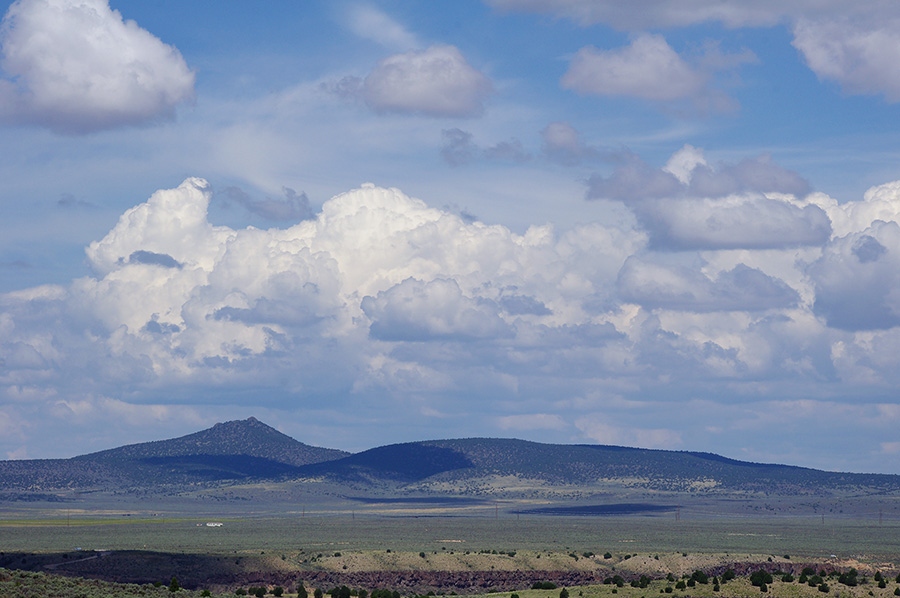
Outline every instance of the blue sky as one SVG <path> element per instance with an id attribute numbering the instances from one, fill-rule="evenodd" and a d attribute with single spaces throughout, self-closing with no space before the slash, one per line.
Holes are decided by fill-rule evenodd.
<path id="1" fill-rule="evenodd" d="M 133 442 L 181 435 L 227 419 L 255 416 L 307 443 L 356 451 L 391 442 L 451 437 L 510 436 L 548 442 L 587 442 L 721 453 L 734 458 L 851 471 L 900 473 L 900 362 L 900 165 L 895 127 L 900 111 L 900 9 L 891 3 L 711 1 L 498 0 L 415 3 L 401 2 L 144 2 L 89 0 L 22 0 L 5 4 L 0 45 L 0 458 L 65 457 Z"/>

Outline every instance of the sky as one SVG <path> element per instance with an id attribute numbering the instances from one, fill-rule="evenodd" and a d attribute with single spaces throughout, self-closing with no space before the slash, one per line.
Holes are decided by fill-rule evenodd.
<path id="1" fill-rule="evenodd" d="M 774 0 L 458 0 L 443 2 L 360 1 L 20 0 L 0 7 L 0 459 L 63 458 L 136 442 L 181 436 L 223 421 L 254 416 L 304 443 L 356 451 L 396 442 L 461 437 L 513 437 L 552 443 L 594 443 L 718 453 L 732 458 L 844 471 L 900 474 L 900 24 L 900 5 L 892 1 Z"/>

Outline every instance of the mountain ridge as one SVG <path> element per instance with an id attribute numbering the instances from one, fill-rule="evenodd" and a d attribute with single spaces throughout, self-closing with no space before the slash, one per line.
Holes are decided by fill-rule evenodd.
<path id="1" fill-rule="evenodd" d="M 471 438 L 419 441 L 385 445 L 355 453 L 306 445 L 252 418 L 218 423 L 208 429 L 172 439 L 133 444 L 65 459 L 20 461 L 0 461 L 0 492 L 40 492 L 93 490 L 131 493 L 162 488 L 178 489 L 245 483 L 258 479 L 300 487 L 316 479 L 340 487 L 379 492 L 477 495 L 486 492 L 512 492 L 514 488 L 593 488 L 592 492 L 680 492 L 718 494 L 750 493 L 788 495 L 900 494 L 900 475 L 830 472 L 790 465 L 746 462 L 710 453 L 584 444 L 550 444 L 511 438 Z"/>

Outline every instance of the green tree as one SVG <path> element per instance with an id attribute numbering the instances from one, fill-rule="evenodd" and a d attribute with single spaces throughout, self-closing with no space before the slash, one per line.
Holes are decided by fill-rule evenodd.
<path id="1" fill-rule="evenodd" d="M 559 594 L 559 598 L 569 598 L 569 594 L 568 590 L 564 587 L 560 592 Z"/>
<path id="2" fill-rule="evenodd" d="M 316 588 L 314 591 L 314 598 L 323 598 L 323 593 L 321 589 L 322 588 Z"/>
<path id="3" fill-rule="evenodd" d="M 297 588 L 297 590 L 298 598 L 308 598 L 308 593 L 306 589 L 304 583 L 300 582 Z"/>
<path id="4" fill-rule="evenodd" d="M 276 598 L 280 598 L 283 594 L 284 592 L 284 588 L 280 586 L 276 586 L 273 590 L 273 594 Z"/>
<path id="5" fill-rule="evenodd" d="M 169 591 L 172 592 L 176 592 L 180 590 L 180 585 L 176 577 L 174 576 L 173 576 L 170 583 L 169 587 Z"/>

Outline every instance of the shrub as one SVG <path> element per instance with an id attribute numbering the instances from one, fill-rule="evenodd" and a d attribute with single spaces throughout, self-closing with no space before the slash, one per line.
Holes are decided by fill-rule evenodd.
<path id="1" fill-rule="evenodd" d="M 564 588 L 560 591 L 559 596 L 559 598 L 569 598 L 569 593 L 567 589 L 565 588 Z"/>
<path id="2" fill-rule="evenodd" d="M 283 587 L 279 586 L 276 586 L 273 590 L 273 595 L 277 598 L 281 598 L 279 597 L 283 596 L 284 591 Z"/>
<path id="3" fill-rule="evenodd" d="M 680 580 L 676 583 L 675 588 L 681 590 L 683 590 L 687 588 L 686 584 L 684 580 Z"/>
<path id="4" fill-rule="evenodd" d="M 510 598 L 519 598 L 519 595 L 516 593 L 512 593 L 510 596 Z"/>
<path id="5" fill-rule="evenodd" d="M 819 586 L 818 584 L 818 589 L 820 592 L 827 593 L 830 591 L 828 584 L 823 581 Z"/>
<path id="6" fill-rule="evenodd" d="M 781 581 L 787 583 L 793 582 L 794 580 L 793 576 L 789 573 L 785 573 L 781 578 Z"/>
<path id="7" fill-rule="evenodd" d="M 608 551 L 604 553 L 603 558 L 606 559 L 610 559 L 612 558 L 612 554 Z M 898 575 L 898 578 L 900 578 L 900 575 Z"/>
<path id="8" fill-rule="evenodd" d="M 201 596 L 205 598 L 211 596 L 211 594 L 210 590 L 206 589 L 201 592 Z"/>
<path id="9" fill-rule="evenodd" d="M 664 590 L 665 593 L 669 594 L 673 593 L 673 589 L 672 586 L 666 586 Z"/>
<path id="10" fill-rule="evenodd" d="M 750 581 L 753 586 L 762 586 L 773 583 L 774 580 L 771 574 L 763 570 L 758 570 L 750 575 Z"/>
<path id="11" fill-rule="evenodd" d="M 699 570 L 695 570 L 691 577 L 691 579 L 697 582 L 697 583 L 706 584 L 709 582 L 709 578 L 707 574 Z"/>
<path id="12" fill-rule="evenodd" d="M 713 591 L 715 592 L 719 592 L 720 590 L 720 585 L 717 583 L 713 585 Z"/>
<path id="13" fill-rule="evenodd" d="M 728 569 L 724 574 L 723 572 L 722 579 L 724 581 L 728 581 L 732 580 L 736 578 L 736 574 L 734 570 L 732 569 Z"/>
<path id="14" fill-rule="evenodd" d="M 761 592 L 767 592 L 768 590 L 768 588 L 766 583 L 763 583 L 759 585 L 759 588 Z"/>
<path id="15" fill-rule="evenodd" d="M 900 587 L 896 588 L 895 587 L 894 594 L 896 596 L 900 596 Z"/>

